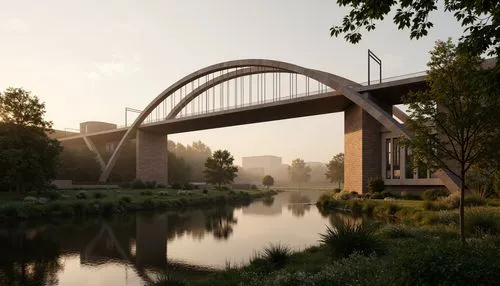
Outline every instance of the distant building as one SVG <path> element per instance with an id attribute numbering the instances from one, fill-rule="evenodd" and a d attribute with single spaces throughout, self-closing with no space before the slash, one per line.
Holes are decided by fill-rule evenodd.
<path id="1" fill-rule="evenodd" d="M 275 175 L 280 169 L 282 165 L 282 158 L 276 156 L 267 155 L 263 156 L 242 157 L 242 168 L 249 172 L 255 173 L 255 175 L 262 175 L 260 176 L 269 175 Z"/>

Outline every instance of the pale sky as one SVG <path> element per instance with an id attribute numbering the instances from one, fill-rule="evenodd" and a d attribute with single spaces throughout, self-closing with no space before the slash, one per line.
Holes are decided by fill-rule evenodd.
<path id="1" fill-rule="evenodd" d="M 247 58 L 263 58 L 284 61 L 310 68 L 327 71 L 360 82 L 367 80 L 367 48 L 371 49 L 382 59 L 384 77 L 395 76 L 424 70 L 429 51 L 437 39 L 458 38 L 463 31 L 450 14 L 435 13 L 432 17 L 435 26 L 425 39 L 409 40 L 409 31 L 398 31 L 390 18 L 378 25 L 376 32 L 367 33 L 360 44 L 352 45 L 339 38 L 329 37 L 329 26 L 340 23 L 346 10 L 339 8 L 334 0 L 249 0 L 245 1 L 225 0 L 171 1 L 93 0 L 81 1 L 69 0 L 19 1 L 0 0 L 0 91 L 10 86 L 23 87 L 37 95 L 46 105 L 48 119 L 53 121 L 56 129 L 79 128 L 79 123 L 93 120 L 124 124 L 124 107 L 141 109 L 171 84 L 187 74 L 209 65 L 224 61 Z M 281 156 L 285 164 L 298 157 L 308 161 L 326 162 L 335 154 L 343 151 L 343 113 L 333 114 L 171 135 L 169 139 L 186 144 L 199 139 L 214 149 L 228 149 L 240 164 L 242 156 L 271 155 Z"/>

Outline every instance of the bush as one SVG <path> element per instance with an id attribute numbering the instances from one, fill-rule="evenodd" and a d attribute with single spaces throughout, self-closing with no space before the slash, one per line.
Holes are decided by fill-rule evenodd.
<path id="1" fill-rule="evenodd" d="M 70 206 L 73 208 L 73 213 L 74 215 L 79 217 L 80 216 L 84 216 L 86 213 L 87 207 L 85 203 L 81 202 L 76 202 Z"/>
<path id="2" fill-rule="evenodd" d="M 351 193 L 344 191 L 341 192 L 336 194 L 335 194 L 334 198 L 338 200 L 348 200 L 353 198 L 353 195 Z"/>
<path id="3" fill-rule="evenodd" d="M 486 204 L 486 200 L 483 198 L 477 195 L 469 195 L 465 197 L 464 201 L 464 205 L 467 206 L 483 206 Z"/>
<path id="4" fill-rule="evenodd" d="M 61 198 L 61 193 L 59 191 L 55 190 L 52 190 L 44 192 L 43 196 L 51 200 L 56 200 L 60 198 Z"/>
<path id="5" fill-rule="evenodd" d="M 256 190 L 259 188 L 254 184 L 253 183 L 250 187 L 251 190 Z"/>
<path id="6" fill-rule="evenodd" d="M 426 190 L 422 195 L 423 200 L 434 201 L 441 197 L 446 197 L 450 195 L 449 191 L 445 189 L 429 189 L 431 190 Z"/>
<path id="7" fill-rule="evenodd" d="M 144 190 L 146 191 L 141 191 L 140 194 L 142 196 L 152 196 L 153 194 L 154 193 L 150 190 Z"/>
<path id="8" fill-rule="evenodd" d="M 392 197 L 390 198 L 394 197 L 392 193 L 389 191 L 383 191 L 379 194 L 381 194 L 383 198 Z"/>
<path id="9" fill-rule="evenodd" d="M 279 269 L 285 266 L 288 261 L 289 260 L 292 253 L 291 249 L 288 246 L 284 245 L 277 243 L 279 244 L 270 244 L 269 246 L 265 247 L 263 251 L 262 258 L 268 262 L 274 269 Z"/>
<path id="10" fill-rule="evenodd" d="M 375 178 L 371 177 L 373 178 L 369 178 L 368 185 L 367 187 L 369 192 L 372 193 L 380 193 L 385 190 L 385 184 L 383 180 L 379 178 Z"/>
<path id="11" fill-rule="evenodd" d="M 87 192 L 85 191 L 79 191 L 76 196 L 77 199 L 86 199 L 87 197 Z"/>
<path id="12" fill-rule="evenodd" d="M 413 228 L 411 228 L 407 226 L 391 224 L 388 224 L 382 228 L 377 231 L 377 234 L 381 237 L 392 239 L 403 238 L 415 238 L 421 236 L 420 232 L 417 230 Z"/>
<path id="13" fill-rule="evenodd" d="M 417 194 L 413 194 L 409 192 L 405 191 L 402 191 L 400 195 L 401 199 L 408 200 L 421 200 L 422 198 L 421 196 Z"/>
<path id="14" fill-rule="evenodd" d="M 155 182 L 157 181 L 147 181 L 144 183 L 145 187 L 145 188 L 152 189 L 156 188 L 157 183 Z"/>
<path id="15" fill-rule="evenodd" d="M 207 189 L 203 189 L 202 193 L 204 194 L 208 194 L 208 190 Z"/>
<path id="16" fill-rule="evenodd" d="M 181 184 L 176 182 L 177 183 L 173 183 L 172 185 L 172 189 L 178 190 L 182 189 L 182 188 Z"/>
<path id="17" fill-rule="evenodd" d="M 193 185 L 189 183 L 186 183 L 184 184 L 182 189 L 185 190 L 192 190 L 194 189 L 194 185 Z"/>
<path id="18" fill-rule="evenodd" d="M 472 212 L 468 212 L 465 217 L 465 230 L 469 233 L 477 235 L 495 235 L 500 234 L 500 217 L 495 216 L 493 213 L 489 212 L 474 211 Z"/>
<path id="19" fill-rule="evenodd" d="M 336 188 L 332 191 L 335 193 L 340 193 L 342 190 L 340 188 Z"/>
<path id="20" fill-rule="evenodd" d="M 145 209 L 153 209 L 155 206 L 155 204 L 153 200 L 148 198 L 149 199 L 145 199 L 142 203 L 142 207 Z"/>
<path id="21" fill-rule="evenodd" d="M 132 187 L 130 186 L 132 186 L 130 182 L 124 182 L 119 185 L 121 188 L 128 189 Z"/>
<path id="22" fill-rule="evenodd" d="M 157 189 L 158 188 L 164 189 L 168 187 L 164 184 L 161 183 L 157 185 Z"/>
<path id="23" fill-rule="evenodd" d="M 131 184 L 131 188 L 134 189 L 145 189 L 146 187 L 145 183 L 141 180 L 138 179 L 134 180 Z"/>
<path id="24" fill-rule="evenodd" d="M 381 240 L 378 239 L 375 235 L 376 228 L 374 224 L 363 223 L 359 223 L 349 220 L 344 221 L 339 219 L 332 221 L 333 228 L 327 227 L 326 234 L 320 234 L 320 242 L 326 245 L 329 250 L 332 257 L 338 258 L 347 257 L 354 253 L 359 253 L 365 255 L 373 253 L 379 255 L 385 252 L 385 248 Z"/>
<path id="25" fill-rule="evenodd" d="M 395 215 L 398 210 L 400 209 L 398 205 L 391 203 L 387 203 L 385 202 L 376 206 L 375 207 L 373 211 L 375 215 L 382 216 L 391 216 Z"/>
<path id="26" fill-rule="evenodd" d="M 97 199 L 108 197 L 106 196 L 108 195 L 101 192 L 95 192 L 93 195 L 94 198 Z"/>
<path id="27" fill-rule="evenodd" d="M 113 203 L 111 202 L 105 202 L 101 204 L 99 208 L 100 214 L 104 216 L 108 216 L 112 215 L 115 211 L 116 209 Z"/>
<path id="28" fill-rule="evenodd" d="M 132 198 L 129 196 L 121 196 L 119 199 L 119 201 L 129 204 L 132 202 Z"/>
<path id="29" fill-rule="evenodd" d="M 374 194 L 370 195 L 370 199 L 384 199 L 384 196 L 380 193 L 372 193 Z"/>

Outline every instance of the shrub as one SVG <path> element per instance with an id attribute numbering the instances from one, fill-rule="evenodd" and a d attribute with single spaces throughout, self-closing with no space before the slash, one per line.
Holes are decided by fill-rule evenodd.
<path id="1" fill-rule="evenodd" d="M 144 186 L 145 184 L 145 188 L 152 189 L 156 188 L 157 183 L 155 182 L 157 181 L 145 181 Z"/>
<path id="2" fill-rule="evenodd" d="M 384 198 L 382 194 L 380 193 L 372 193 L 374 194 L 370 195 L 370 199 L 382 199 Z"/>
<path id="3" fill-rule="evenodd" d="M 153 194 L 154 193 L 150 190 L 144 190 L 146 191 L 141 191 L 140 194 L 142 196 L 152 196 Z"/>
<path id="4" fill-rule="evenodd" d="M 253 183 L 250 187 L 251 190 L 256 190 L 259 188 L 254 184 Z"/>
<path id="5" fill-rule="evenodd" d="M 85 191 L 79 191 L 76 196 L 77 199 L 86 199 L 87 197 L 87 192 Z"/>
<path id="6" fill-rule="evenodd" d="M 500 217 L 496 217 L 493 213 L 489 212 L 474 211 L 472 212 L 468 212 L 465 217 L 465 230 L 469 233 L 477 235 L 496 235 L 500 233 Z"/>
<path id="7" fill-rule="evenodd" d="M 94 198 L 97 199 L 103 198 L 107 197 L 107 194 L 100 192 L 95 192 L 93 195 Z"/>
<path id="8" fill-rule="evenodd" d="M 348 200 L 352 198 L 354 196 L 350 193 L 345 191 L 343 191 L 334 195 L 335 199 L 340 200 Z"/>
<path id="9" fill-rule="evenodd" d="M 417 194 L 413 194 L 409 192 L 405 191 L 402 191 L 400 195 L 401 199 L 408 200 L 421 200 L 422 198 L 421 196 Z"/>
<path id="10" fill-rule="evenodd" d="M 336 188 L 332 191 L 335 193 L 340 193 L 342 190 L 340 188 Z"/>
<path id="11" fill-rule="evenodd" d="M 178 190 L 182 189 L 182 187 L 180 183 L 177 182 L 172 184 L 172 189 Z"/>
<path id="12" fill-rule="evenodd" d="M 400 238 L 415 238 L 421 236 L 418 230 L 411 228 L 407 226 L 391 224 L 388 224 L 377 231 L 377 234 L 382 237 L 387 238 L 393 239 Z"/>
<path id="13" fill-rule="evenodd" d="M 119 185 L 121 188 L 128 189 L 132 187 L 130 186 L 132 186 L 130 182 L 124 182 Z"/>
<path id="14" fill-rule="evenodd" d="M 448 190 L 444 189 L 429 189 L 431 190 L 427 190 L 422 194 L 422 198 L 425 200 L 434 201 L 438 199 L 440 197 L 446 197 L 450 194 Z"/>
<path id="15" fill-rule="evenodd" d="M 203 189 L 202 193 L 204 194 L 208 194 L 208 190 L 207 189 Z"/>
<path id="16" fill-rule="evenodd" d="M 145 199 L 142 203 L 142 207 L 145 209 L 153 209 L 155 206 L 155 204 L 153 200 L 148 198 L 149 199 Z"/>
<path id="17" fill-rule="evenodd" d="M 376 206 L 375 207 L 373 211 L 375 215 L 382 216 L 391 216 L 395 215 L 398 210 L 400 209 L 398 205 L 391 203 L 387 203 L 385 202 Z"/>
<path id="18" fill-rule="evenodd" d="M 85 203 L 81 202 L 76 202 L 70 206 L 73 208 L 73 214 L 76 216 L 83 216 L 86 214 L 86 210 L 87 208 Z"/>
<path id="19" fill-rule="evenodd" d="M 392 197 L 394 197 L 392 193 L 389 191 L 383 191 L 379 193 L 381 194 L 383 198 Z"/>
<path id="20" fill-rule="evenodd" d="M 378 239 L 375 235 L 376 226 L 373 224 L 363 223 L 359 223 L 349 220 L 344 221 L 339 219 L 332 221 L 333 228 L 327 227 L 326 234 L 320 234 L 320 242 L 326 245 L 330 252 L 331 256 L 338 258 L 347 257 L 356 252 L 365 255 L 373 253 L 378 255 L 385 252 L 385 248 L 381 240 Z"/>
<path id="21" fill-rule="evenodd" d="M 130 204 L 132 202 L 132 198 L 129 196 L 121 196 L 119 199 L 119 201 L 121 201 L 125 203 Z"/>
<path id="22" fill-rule="evenodd" d="M 157 185 L 157 188 L 159 188 L 163 189 L 167 187 L 165 184 L 160 183 L 160 184 Z"/>
<path id="23" fill-rule="evenodd" d="M 372 193 L 380 193 L 385 190 L 385 185 L 384 181 L 380 178 L 372 178 L 374 177 L 370 178 L 369 179 L 367 187 L 369 192 Z"/>
<path id="24" fill-rule="evenodd" d="M 104 216 L 108 216 L 112 215 L 115 211 L 116 209 L 113 203 L 111 202 L 105 202 L 101 204 L 99 208 L 100 214 Z"/>
<path id="25" fill-rule="evenodd" d="M 268 262 L 274 269 L 279 269 L 285 266 L 288 261 L 289 260 L 292 253 L 291 249 L 287 246 L 279 243 L 277 244 L 270 244 L 269 246 L 265 247 L 263 251 L 262 258 Z"/>
<path id="26" fill-rule="evenodd" d="M 194 189 L 194 185 L 193 185 L 189 183 L 185 183 L 182 188 L 184 190 L 192 190 Z"/>
<path id="27" fill-rule="evenodd" d="M 51 200 L 56 200 L 60 198 L 61 198 L 61 193 L 59 191 L 55 190 L 51 190 L 44 192 L 43 196 Z"/>
<path id="28" fill-rule="evenodd" d="M 131 185 L 132 189 L 145 189 L 146 187 L 145 183 L 141 180 L 137 179 L 133 181 Z"/>
<path id="29" fill-rule="evenodd" d="M 483 198 L 477 195 L 469 195 L 465 197 L 464 204 L 466 206 L 482 206 L 486 204 L 486 200 Z"/>

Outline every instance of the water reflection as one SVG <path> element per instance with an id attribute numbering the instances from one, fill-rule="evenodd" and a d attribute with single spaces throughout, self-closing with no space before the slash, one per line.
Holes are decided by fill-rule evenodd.
<path id="1" fill-rule="evenodd" d="M 248 206 L 224 205 L 211 208 L 164 212 L 160 213 L 150 212 L 114 217 L 105 221 L 97 218 L 80 221 L 69 221 L 57 224 L 36 224 L 29 226 L 25 224 L 14 228 L 0 228 L 0 285 L 55 285 L 78 284 L 80 279 L 94 279 L 92 285 L 142 285 L 152 280 L 159 271 L 169 270 L 188 273 L 205 273 L 207 265 L 220 267 L 227 260 L 241 263 L 248 260 L 253 253 L 261 249 L 269 242 L 283 242 L 293 247 L 298 248 L 317 243 L 318 233 L 322 232 L 327 221 L 311 205 L 321 193 L 290 192 L 280 194 L 273 198 L 255 202 Z"/>
<path id="2" fill-rule="evenodd" d="M 310 197 L 306 194 L 299 192 L 294 192 L 290 195 L 287 208 L 291 211 L 294 216 L 298 217 L 302 217 L 305 213 L 309 211 L 311 207 L 311 201 Z"/>

